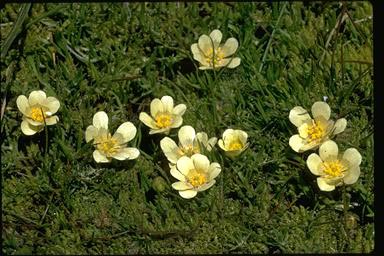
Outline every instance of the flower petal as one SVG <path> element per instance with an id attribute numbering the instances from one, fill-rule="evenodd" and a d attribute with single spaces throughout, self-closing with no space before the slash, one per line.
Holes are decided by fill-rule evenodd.
<path id="1" fill-rule="evenodd" d="M 333 159 L 337 158 L 338 154 L 338 148 L 337 144 L 333 141 L 331 140 L 329 140 L 325 142 L 320 146 L 319 151 L 320 158 L 324 161 L 325 161 L 328 159 Z"/>
<path id="2" fill-rule="evenodd" d="M 356 166 L 348 170 L 348 172 L 343 179 L 344 183 L 347 184 L 351 184 L 355 183 L 358 179 L 360 175 L 360 167 L 358 166 Z"/>
<path id="3" fill-rule="evenodd" d="M 163 104 L 161 100 L 157 98 L 156 98 L 152 100 L 150 104 L 150 110 L 151 116 L 155 118 L 158 113 L 160 112 L 160 113 L 164 112 L 164 108 Z"/>
<path id="4" fill-rule="evenodd" d="M 206 57 L 208 57 L 208 54 L 211 49 L 212 51 L 213 45 L 210 37 L 204 34 L 200 36 L 198 40 L 198 47 L 205 56 Z"/>
<path id="5" fill-rule="evenodd" d="M 21 122 L 21 128 L 22 132 L 26 135 L 33 135 L 37 132 L 41 131 L 43 128 L 43 126 L 33 126 L 30 124 L 25 120 Z"/>
<path id="6" fill-rule="evenodd" d="M 195 131 L 195 130 L 192 126 L 186 125 L 182 127 L 181 127 L 178 132 L 179 143 L 184 147 L 187 147 L 193 145 L 193 141 L 194 141 L 196 136 Z"/>
<path id="7" fill-rule="evenodd" d="M 155 122 L 153 118 L 148 115 L 147 113 L 143 112 L 141 112 L 139 116 L 139 120 L 142 122 L 147 126 L 153 129 L 158 129 L 158 127 L 157 127 Z"/>
<path id="8" fill-rule="evenodd" d="M 349 165 L 349 167 L 359 166 L 362 160 L 362 157 L 360 153 L 354 148 L 348 148 L 344 153 L 342 157 L 344 159 L 348 161 Z"/>
<path id="9" fill-rule="evenodd" d="M 221 48 L 224 55 L 224 58 L 228 57 L 234 54 L 236 51 L 238 47 L 238 43 L 237 39 L 233 38 L 229 38 Z"/>
<path id="10" fill-rule="evenodd" d="M 183 121 L 183 118 L 180 116 L 174 116 L 173 122 L 170 127 L 171 128 L 177 128 L 182 125 Z"/>
<path id="11" fill-rule="evenodd" d="M 315 153 L 313 153 L 308 157 L 306 162 L 308 167 L 312 174 L 320 176 L 322 174 L 319 172 L 319 168 L 320 166 L 323 162 L 321 158 Z"/>
<path id="12" fill-rule="evenodd" d="M 229 63 L 225 66 L 228 68 L 234 68 L 240 65 L 241 61 L 242 60 L 238 57 L 233 57 L 235 58 L 230 59 Z"/>
<path id="13" fill-rule="evenodd" d="M 172 97 L 168 96 L 163 96 L 161 99 L 161 101 L 163 105 L 164 112 L 172 113 L 174 106 L 174 102 Z"/>
<path id="14" fill-rule="evenodd" d="M 98 136 L 98 129 L 92 125 L 91 125 L 87 127 L 85 133 L 85 139 L 87 143 L 92 140 Z"/>
<path id="15" fill-rule="evenodd" d="M 177 161 L 177 160 L 182 156 L 178 154 L 179 148 L 175 142 L 170 138 L 169 137 L 165 137 L 160 141 L 160 145 L 163 152 L 167 158 L 170 162 L 175 164 Z"/>
<path id="16" fill-rule="evenodd" d="M 48 125 L 53 125 L 57 123 L 59 119 L 57 116 L 50 116 L 52 117 L 47 117 L 45 120 L 45 124 Z"/>
<path id="17" fill-rule="evenodd" d="M 132 140 L 136 135 L 137 130 L 133 123 L 129 122 L 125 122 L 119 126 L 115 133 L 116 134 L 120 134 L 123 136 L 123 140 L 122 143 L 126 143 Z"/>
<path id="18" fill-rule="evenodd" d="M 93 153 L 93 157 L 96 162 L 100 163 L 100 162 L 102 163 L 106 163 L 112 161 L 109 159 L 98 150 L 95 150 Z"/>
<path id="19" fill-rule="evenodd" d="M 29 105 L 32 106 L 39 104 L 40 105 L 45 101 L 46 97 L 46 93 L 44 91 L 38 90 L 36 91 L 32 91 L 29 96 L 28 101 L 29 101 Z"/>
<path id="20" fill-rule="evenodd" d="M 17 106 L 20 112 L 24 115 L 28 116 L 30 114 L 26 111 L 28 110 L 30 106 L 29 107 L 29 102 L 26 96 L 22 95 L 18 96 L 18 97 L 16 101 Z"/>
<path id="21" fill-rule="evenodd" d="M 183 191 L 179 191 L 180 196 L 186 199 L 189 199 L 195 197 L 197 195 L 197 191 L 191 190 L 185 190 Z"/>
<path id="22" fill-rule="evenodd" d="M 170 129 L 168 126 L 167 128 L 163 128 L 159 129 L 160 128 L 155 129 L 151 129 L 149 132 L 150 135 L 154 134 L 163 133 L 167 135 L 169 134 L 170 130 Z"/>
<path id="23" fill-rule="evenodd" d="M 93 120 L 93 126 L 99 129 L 99 128 L 103 128 L 108 130 L 108 118 L 107 114 L 103 111 L 100 111 L 95 114 L 94 113 Z"/>
<path id="24" fill-rule="evenodd" d="M 175 106 L 172 112 L 172 114 L 181 116 L 185 113 L 186 109 L 186 105 L 184 104 L 179 104 Z"/>
<path id="25" fill-rule="evenodd" d="M 226 151 L 226 149 L 224 145 L 224 141 L 221 139 L 219 139 L 218 142 L 219 147 L 223 150 Z"/>
<path id="26" fill-rule="evenodd" d="M 210 166 L 210 162 L 206 156 L 201 154 L 195 154 L 191 156 L 191 158 L 193 162 L 195 169 L 199 171 L 208 172 L 209 166 Z"/>
<path id="27" fill-rule="evenodd" d="M 302 138 L 297 134 L 292 136 L 291 136 L 289 140 L 289 144 L 292 149 L 296 152 L 300 152 L 300 150 L 305 144 L 305 140 L 302 139 L 304 138 Z"/>
<path id="28" fill-rule="evenodd" d="M 123 160 L 128 159 L 130 160 L 135 159 L 140 155 L 140 151 L 136 148 L 130 147 L 128 148 L 122 148 L 118 153 L 113 155 L 112 157 L 118 160 Z"/>
<path id="29" fill-rule="evenodd" d="M 213 186 L 216 182 L 216 180 L 212 180 L 209 182 L 204 184 L 197 188 L 197 191 L 202 192 L 200 191 L 204 191 L 208 189 Z"/>
<path id="30" fill-rule="evenodd" d="M 176 164 L 178 171 L 185 176 L 187 176 L 190 170 L 195 169 L 194 163 L 193 162 L 191 158 L 185 156 L 181 156 L 183 157 L 179 158 Z"/>
<path id="31" fill-rule="evenodd" d="M 325 102 L 321 101 L 317 101 L 319 102 L 315 102 L 312 106 L 311 111 L 313 118 L 316 118 L 320 116 L 324 117 L 327 120 L 329 120 L 331 112 L 330 106 Z"/>
<path id="32" fill-rule="evenodd" d="M 47 97 L 45 101 L 41 104 L 44 106 L 48 109 L 51 114 L 55 114 L 58 110 L 60 106 L 60 102 L 54 97 Z"/>
<path id="33" fill-rule="evenodd" d="M 198 44 L 196 43 L 191 45 L 191 49 L 193 56 L 194 59 L 201 63 L 201 65 L 207 66 L 209 65 L 205 58 L 203 53 L 202 53 L 198 47 Z"/>
<path id="34" fill-rule="evenodd" d="M 171 167 L 170 172 L 172 176 L 180 181 L 184 182 L 186 181 L 186 177 L 181 173 L 179 172 L 175 166 L 173 167 Z"/>
<path id="35" fill-rule="evenodd" d="M 324 178 L 319 177 L 318 179 L 317 177 L 317 183 L 320 189 L 320 190 L 325 191 L 332 191 L 336 188 L 335 187 L 334 185 L 329 185 Z"/>
<path id="36" fill-rule="evenodd" d="M 179 190 L 183 190 L 192 189 L 193 187 L 193 186 L 189 184 L 184 182 L 179 181 L 174 183 L 173 182 L 172 186 L 174 189 Z"/>
<path id="37" fill-rule="evenodd" d="M 220 173 L 221 172 L 221 168 L 220 164 L 219 164 L 215 162 L 214 162 L 212 163 L 211 163 L 208 170 L 209 174 L 209 180 L 212 180 L 216 178 Z"/>
<path id="38" fill-rule="evenodd" d="M 290 110 L 289 117 L 290 122 L 296 126 L 296 127 L 300 127 L 303 123 L 309 120 L 311 120 L 311 118 L 309 114 L 304 108 L 300 106 L 297 106 Z"/>
<path id="39" fill-rule="evenodd" d="M 209 139 L 207 145 L 207 147 L 206 147 L 208 151 L 211 151 L 217 142 L 218 139 L 215 137 L 213 137 Z"/>
<path id="40" fill-rule="evenodd" d="M 334 127 L 333 134 L 335 135 L 340 133 L 344 131 L 347 125 L 347 120 L 344 118 L 340 118 L 342 119 L 338 119 L 335 123 L 333 129 Z"/>
<path id="41" fill-rule="evenodd" d="M 212 31 L 209 36 L 212 40 L 214 45 L 214 47 L 216 50 L 219 46 L 221 42 L 222 38 L 222 34 L 220 30 L 216 29 Z"/>

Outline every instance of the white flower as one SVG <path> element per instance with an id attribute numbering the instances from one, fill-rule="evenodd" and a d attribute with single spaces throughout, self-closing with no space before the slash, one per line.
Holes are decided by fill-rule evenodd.
<path id="1" fill-rule="evenodd" d="M 204 132 L 195 133 L 195 129 L 191 126 L 187 125 L 181 127 L 178 132 L 179 146 L 175 143 L 175 141 L 168 137 L 164 137 L 160 142 L 161 148 L 167 158 L 172 164 L 176 164 L 177 161 L 180 157 L 185 155 L 189 157 L 196 153 L 202 153 L 203 150 L 211 151 L 218 139 L 215 137 L 208 139 L 208 135 Z"/>
<path id="2" fill-rule="evenodd" d="M 312 153 L 307 159 L 307 166 L 314 175 L 321 176 L 317 178 L 317 184 L 322 191 L 331 191 L 335 189 L 335 186 L 339 186 L 343 184 L 352 184 L 356 182 L 360 174 L 360 168 L 359 166 L 362 160 L 360 153 L 354 148 L 349 148 L 341 155 L 338 151 L 338 146 L 334 141 L 328 140 L 319 147 L 319 155 Z"/>
<path id="3" fill-rule="evenodd" d="M 95 114 L 93 118 L 93 125 L 88 126 L 86 130 L 85 135 L 86 142 L 93 140 L 93 145 L 95 145 L 96 149 L 93 153 L 93 156 L 96 162 L 111 162 L 112 158 L 119 160 L 134 159 L 138 157 L 140 153 L 138 149 L 131 147 L 127 147 L 127 143 L 132 140 L 135 136 L 137 131 L 135 126 L 130 122 L 126 122 L 120 125 L 113 136 L 109 133 L 108 128 L 108 116 L 104 111 L 100 111 Z"/>
<path id="4" fill-rule="evenodd" d="M 26 135 L 32 135 L 43 130 L 45 125 L 52 125 L 56 124 L 59 119 L 55 114 L 58 110 L 60 106 L 60 102 L 54 97 L 46 97 L 46 92 L 39 90 L 37 91 L 33 91 L 29 94 L 29 98 L 23 95 L 18 96 L 16 101 L 18 109 L 23 115 L 21 126 L 22 132 Z"/>
<path id="5" fill-rule="evenodd" d="M 157 98 L 153 99 L 150 105 L 150 112 L 151 116 L 144 112 L 140 112 L 139 118 L 145 125 L 151 128 L 149 134 L 162 133 L 168 134 L 171 128 L 175 128 L 180 127 L 183 121 L 182 116 L 185 112 L 186 108 L 186 105 L 180 104 L 174 107 L 174 102 L 172 97 L 168 96 L 162 96 L 161 100 Z"/>
<path id="6" fill-rule="evenodd" d="M 226 130 L 225 130 L 222 136 L 222 139 L 219 139 L 218 144 L 221 149 L 224 150 L 225 154 L 230 157 L 233 158 L 241 154 L 248 146 L 247 140 L 248 136 L 247 132 L 240 130 L 228 129 Z"/>
<path id="7" fill-rule="evenodd" d="M 203 191 L 211 187 L 216 182 L 215 179 L 219 174 L 221 172 L 221 168 L 219 164 L 215 162 L 211 163 L 210 162 L 207 157 L 201 154 L 195 154 L 190 157 L 183 156 L 177 161 L 176 165 L 172 165 L 170 172 L 172 176 L 179 180 L 179 181 L 172 184 L 173 188 L 179 191 L 180 196 L 187 199 L 192 198 L 199 192 Z"/>
<path id="8" fill-rule="evenodd" d="M 313 104 L 311 109 L 313 120 L 308 113 L 304 108 L 297 106 L 292 109 L 289 114 L 289 119 L 298 129 L 299 134 L 294 135 L 289 139 L 289 144 L 293 150 L 300 153 L 310 149 L 314 149 L 321 145 L 323 142 L 344 131 L 346 127 L 347 123 L 346 119 L 344 118 L 339 119 L 335 122 L 330 119 L 331 110 L 328 104 L 322 101 L 318 101 Z"/>
<path id="9" fill-rule="evenodd" d="M 241 59 L 238 57 L 231 57 L 236 51 L 238 47 L 238 41 L 234 38 L 230 38 L 222 45 L 220 45 L 222 38 L 222 33 L 216 29 L 211 32 L 209 36 L 205 35 L 200 36 L 198 42 L 191 45 L 191 50 L 193 54 L 193 58 L 198 61 L 199 61 L 201 65 L 198 69 L 215 69 L 223 67 L 234 68 L 240 65 Z"/>

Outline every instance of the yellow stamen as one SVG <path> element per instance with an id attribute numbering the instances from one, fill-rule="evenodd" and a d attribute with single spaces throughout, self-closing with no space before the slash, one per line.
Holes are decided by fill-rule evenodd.
<path id="1" fill-rule="evenodd" d="M 111 134 L 109 134 L 98 140 L 96 145 L 97 149 L 103 153 L 105 155 L 109 157 L 114 154 L 117 153 L 118 149 L 120 148 L 116 139 L 111 137 Z"/>
<path id="2" fill-rule="evenodd" d="M 222 47 L 218 47 L 214 52 L 214 48 L 210 48 L 206 56 L 206 62 L 207 62 L 212 66 L 220 66 L 224 58 L 224 54 L 221 48 Z"/>
<path id="3" fill-rule="evenodd" d="M 171 115 L 167 113 L 160 113 L 155 116 L 156 125 L 160 128 L 170 127 L 172 125 L 173 121 L 173 119 Z"/>
<path id="4" fill-rule="evenodd" d="M 322 124 L 318 121 L 312 120 L 312 124 L 308 126 L 307 130 L 308 136 L 308 142 L 310 143 L 314 141 L 319 141 L 323 138 L 325 134 L 325 130 Z"/>
<path id="5" fill-rule="evenodd" d="M 323 164 L 323 172 L 327 175 L 333 178 L 334 177 L 340 177 L 346 169 L 346 167 L 342 164 L 340 160 L 333 160 L 335 161 L 325 162 Z"/>
<path id="6" fill-rule="evenodd" d="M 206 175 L 205 174 L 194 169 L 189 171 L 187 179 L 190 184 L 194 187 L 197 187 L 202 185 L 206 183 L 207 179 Z"/>
<path id="7" fill-rule="evenodd" d="M 196 153 L 200 153 L 200 149 L 198 145 L 194 146 L 191 144 L 188 145 L 183 147 L 180 147 L 182 152 L 182 156 L 183 155 L 191 156 Z"/>
<path id="8" fill-rule="evenodd" d="M 230 142 L 228 146 L 228 150 L 232 151 L 236 150 L 240 150 L 244 147 L 242 143 L 238 140 L 234 140 Z"/>
<path id="9" fill-rule="evenodd" d="M 44 120 L 45 120 L 47 116 L 46 115 L 42 109 L 41 107 L 33 107 L 31 110 L 30 117 L 35 121 L 40 122 L 44 122 Z"/>

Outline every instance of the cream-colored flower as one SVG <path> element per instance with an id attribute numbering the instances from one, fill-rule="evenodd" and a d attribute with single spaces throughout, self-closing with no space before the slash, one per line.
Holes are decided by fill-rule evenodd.
<path id="1" fill-rule="evenodd" d="M 319 147 L 319 155 L 312 153 L 307 159 L 307 166 L 314 175 L 321 176 L 317 178 L 317 184 L 322 191 L 331 191 L 335 189 L 335 187 L 344 184 L 352 184 L 356 182 L 360 175 L 360 168 L 359 166 L 362 160 L 360 153 L 354 148 L 347 149 L 343 154 L 339 154 L 337 145 L 333 140 L 328 140 Z"/>
<path id="2" fill-rule="evenodd" d="M 175 141 L 168 137 L 164 137 L 160 142 L 160 146 L 167 158 L 172 164 L 176 164 L 177 160 L 182 156 L 191 156 L 196 153 L 202 153 L 204 150 L 211 151 L 218 139 L 215 137 L 208 139 L 208 135 L 204 132 L 200 132 L 196 134 L 195 129 L 191 126 L 187 125 L 181 127 L 178 132 L 179 144 L 178 146 Z"/>
<path id="3" fill-rule="evenodd" d="M 289 119 L 298 129 L 299 134 L 294 135 L 289 139 L 289 144 L 293 150 L 300 153 L 312 149 L 314 149 L 321 145 L 322 143 L 345 130 L 347 123 L 345 118 L 338 119 L 335 123 L 333 120 L 330 120 L 331 111 L 329 106 L 327 103 L 320 101 L 313 103 L 311 110 L 313 118 L 313 120 L 308 113 L 304 108 L 297 106 L 292 109 L 289 114 Z"/>
<path id="4" fill-rule="evenodd" d="M 138 149 L 133 147 L 127 147 L 127 143 L 132 140 L 135 136 L 137 131 L 136 127 L 130 122 L 126 122 L 120 125 L 113 136 L 109 133 L 108 126 L 108 116 L 104 111 L 100 111 L 95 114 L 93 118 L 93 125 L 88 126 L 86 130 L 85 135 L 86 142 L 93 140 L 93 145 L 97 148 L 93 153 L 93 157 L 96 162 L 103 162 L 101 163 L 111 162 L 112 158 L 119 160 L 134 159 L 138 157 L 140 153 Z"/>
<path id="5" fill-rule="evenodd" d="M 240 65 L 241 59 L 238 57 L 231 57 L 236 51 L 238 47 L 238 41 L 234 38 L 228 38 L 224 45 L 220 45 L 222 38 L 222 33 L 216 29 L 211 32 L 209 36 L 205 34 L 199 37 L 198 43 L 191 44 L 191 50 L 193 54 L 193 58 L 198 61 L 199 61 L 201 65 L 198 69 L 215 69 L 223 67 L 234 68 Z"/>
<path id="6" fill-rule="evenodd" d="M 221 172 L 221 168 L 219 164 L 215 162 L 211 163 L 210 162 L 207 157 L 201 154 L 195 154 L 190 157 L 183 156 L 177 161 L 176 165 L 172 165 L 170 172 L 172 176 L 179 180 L 171 185 L 173 188 L 179 191 L 180 196 L 187 199 L 192 198 L 199 192 L 203 191 L 211 187 L 216 182 L 215 179 L 219 174 Z"/>
<path id="7" fill-rule="evenodd" d="M 151 128 L 149 134 L 162 133 L 168 134 L 171 128 L 175 128 L 180 127 L 183 121 L 182 116 L 185 112 L 187 106 L 183 104 L 179 104 L 174 107 L 174 102 L 172 97 L 168 96 L 164 96 L 160 99 L 156 98 L 151 101 L 150 108 L 150 112 L 151 116 L 144 112 L 140 112 L 139 118 L 145 125 Z"/>
<path id="8" fill-rule="evenodd" d="M 232 158 L 234 158 L 242 153 L 248 146 L 247 140 L 248 136 L 247 132 L 240 130 L 228 129 L 226 130 L 225 130 L 222 136 L 222 139 L 219 139 L 218 144 L 220 148 L 224 151 L 226 155 Z"/>
<path id="9" fill-rule="evenodd" d="M 60 102 L 54 97 L 46 97 L 46 92 L 39 90 L 30 92 L 28 99 L 23 95 L 18 96 L 16 101 L 18 109 L 23 115 L 22 119 L 21 128 L 22 132 L 26 135 L 32 135 L 43 130 L 45 125 L 52 125 L 56 124 L 59 119 L 55 114 L 58 110 L 60 106 Z"/>

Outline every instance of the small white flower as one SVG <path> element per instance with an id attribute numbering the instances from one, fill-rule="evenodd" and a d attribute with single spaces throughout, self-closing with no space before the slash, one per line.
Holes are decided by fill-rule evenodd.
<path id="1" fill-rule="evenodd" d="M 97 149 L 93 152 L 93 156 L 96 162 L 104 162 L 102 163 L 111 162 L 112 157 L 118 160 L 134 159 L 138 157 L 140 153 L 138 149 L 131 147 L 127 147 L 127 143 L 132 140 L 135 136 L 137 131 L 135 126 L 130 122 L 126 122 L 120 125 L 113 136 L 109 133 L 108 128 L 108 116 L 104 111 L 100 111 L 95 114 L 93 118 L 93 125 L 88 126 L 86 130 L 85 135 L 86 142 L 93 140 L 93 144 Z"/>
<path id="2" fill-rule="evenodd" d="M 248 146 L 247 140 L 248 136 L 247 132 L 240 130 L 228 129 L 226 130 L 225 130 L 222 136 L 222 139 L 219 139 L 218 144 L 220 148 L 224 151 L 226 155 L 232 158 L 234 158 L 242 153 Z"/>

